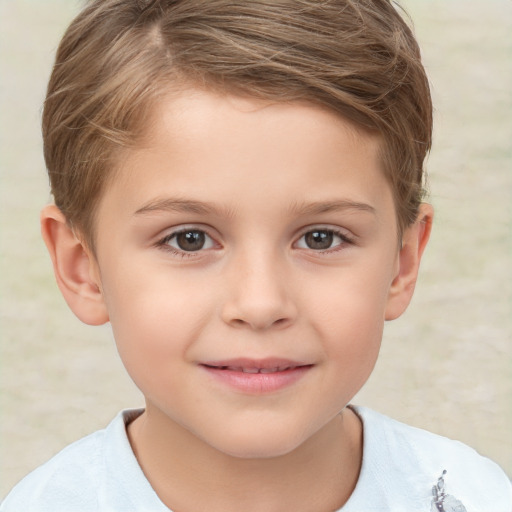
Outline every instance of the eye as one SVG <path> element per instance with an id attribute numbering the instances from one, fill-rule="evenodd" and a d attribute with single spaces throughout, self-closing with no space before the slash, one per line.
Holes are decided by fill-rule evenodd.
<path id="1" fill-rule="evenodd" d="M 159 244 L 163 246 L 168 246 L 174 249 L 178 252 L 194 252 L 206 249 L 214 248 L 214 242 L 211 237 L 201 230 L 193 229 L 185 229 L 173 233 L 164 238 Z"/>
<path id="2" fill-rule="evenodd" d="M 309 249 L 317 251 L 326 251 L 337 247 L 347 243 L 352 243 L 351 239 L 340 232 L 329 229 L 314 229 L 303 234 L 296 244 L 296 247 L 303 249 Z"/>

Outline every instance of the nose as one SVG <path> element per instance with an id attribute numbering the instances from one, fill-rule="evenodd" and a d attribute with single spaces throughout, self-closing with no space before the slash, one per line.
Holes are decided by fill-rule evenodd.
<path id="1" fill-rule="evenodd" d="M 227 296 L 222 307 L 222 317 L 223 321 L 234 327 L 251 329 L 257 331 L 286 328 L 294 322 L 297 316 L 297 309 L 292 285 L 282 264 L 278 258 L 262 254 L 253 254 L 245 257 L 241 257 L 234 261 L 230 270 L 227 284 Z"/>

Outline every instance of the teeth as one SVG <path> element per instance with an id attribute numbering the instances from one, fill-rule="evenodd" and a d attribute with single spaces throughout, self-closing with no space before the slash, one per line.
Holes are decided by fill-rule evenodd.
<path id="1" fill-rule="evenodd" d="M 244 368 L 241 370 L 245 373 L 248 373 L 255 374 L 260 372 L 261 370 L 257 368 Z"/>
<path id="2" fill-rule="evenodd" d="M 280 368 L 262 368 L 260 371 L 260 373 L 274 373 L 283 370 Z"/>
<path id="3" fill-rule="evenodd" d="M 279 372 L 287 370 L 290 367 L 275 367 L 273 368 L 244 368 L 241 370 L 245 373 L 251 373 L 255 374 L 256 373 L 267 374 Z"/>
<path id="4" fill-rule="evenodd" d="M 252 374 L 258 374 L 256 373 L 267 374 L 274 373 L 284 371 L 291 368 L 288 366 L 268 368 L 246 367 L 223 366 L 221 367 L 216 367 L 223 370 L 227 370 L 236 372 L 240 372 Z"/>

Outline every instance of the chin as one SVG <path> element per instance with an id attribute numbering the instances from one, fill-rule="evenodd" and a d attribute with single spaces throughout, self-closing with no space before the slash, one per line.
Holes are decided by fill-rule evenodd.
<path id="1" fill-rule="evenodd" d="M 254 432 L 245 432 L 241 435 L 228 432 L 223 436 L 210 443 L 211 446 L 221 452 L 232 457 L 243 459 L 267 459 L 284 456 L 292 452 L 306 441 L 302 436 L 294 436 L 292 432 L 278 432 L 269 429 L 267 432 L 258 431 Z"/>

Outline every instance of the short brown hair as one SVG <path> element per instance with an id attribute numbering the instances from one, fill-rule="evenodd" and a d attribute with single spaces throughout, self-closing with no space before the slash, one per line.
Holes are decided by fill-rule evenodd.
<path id="1" fill-rule="evenodd" d="M 419 48 L 409 27 L 389 0 L 92 0 L 73 21 L 62 39 L 48 88 L 43 117 L 44 152 L 55 202 L 71 224 L 93 245 L 94 211 L 106 181 L 116 164 L 116 156 L 122 148 L 135 145 L 139 139 L 152 106 L 174 84 L 192 83 L 207 88 L 279 101 L 306 100 L 325 106 L 366 129 L 379 132 L 382 138 L 382 165 L 394 195 L 399 231 L 415 221 L 423 193 L 423 163 L 431 144 L 432 110 L 428 81 L 421 62 Z"/>

